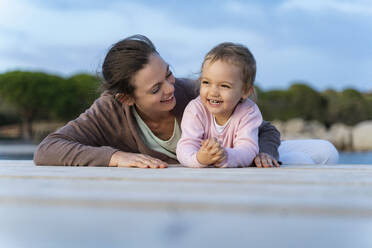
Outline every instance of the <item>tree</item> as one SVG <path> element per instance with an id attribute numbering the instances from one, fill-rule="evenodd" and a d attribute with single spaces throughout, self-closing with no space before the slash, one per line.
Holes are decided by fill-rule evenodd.
<path id="1" fill-rule="evenodd" d="M 27 140 L 32 139 L 32 122 L 38 117 L 47 115 L 48 111 L 56 98 L 58 97 L 58 86 L 62 83 L 64 79 L 60 77 L 39 72 L 32 72 L 12 71 L 0 75 L 0 96 L 5 103 L 12 105 L 22 121 L 22 137 Z"/>
<path id="2" fill-rule="evenodd" d="M 367 97 L 363 95 L 359 92 L 353 89 L 346 89 L 341 92 L 337 92 L 332 90 L 328 90 L 322 93 L 326 97 L 329 103 L 327 110 L 327 124 L 330 125 L 339 122 L 344 123 L 348 125 L 352 125 L 356 124 L 360 122 L 371 118 L 371 101 Z"/>
<path id="3" fill-rule="evenodd" d="M 370 92 L 366 92 L 368 93 L 364 93 L 363 96 L 365 100 L 367 105 L 368 113 L 367 119 L 370 120 L 372 120 L 372 93 Z"/>
<path id="4" fill-rule="evenodd" d="M 93 102 L 99 95 L 98 88 L 99 90 L 99 80 L 95 77 L 91 75 L 87 74 L 77 74 L 65 80 L 60 86 L 60 93 L 58 97 L 55 101 L 54 107 L 52 115 L 54 119 L 63 120 L 69 120 L 75 118 L 92 104 Z"/>
<path id="5" fill-rule="evenodd" d="M 281 90 L 273 90 L 265 92 L 261 91 L 258 95 L 257 105 L 258 105 L 265 120 L 273 120 L 275 119 L 284 120 L 284 121 L 294 117 L 295 113 L 291 110 L 290 97 L 287 91 Z"/>
<path id="6" fill-rule="evenodd" d="M 341 104 L 341 100 L 342 102 L 340 95 L 337 91 L 330 89 L 328 89 L 322 93 L 323 97 L 327 99 L 328 105 L 326 110 L 327 114 L 325 120 L 325 124 L 326 126 L 330 126 L 335 123 L 341 122 L 342 115 L 341 117 L 339 113 L 342 113 Z"/>
<path id="7" fill-rule="evenodd" d="M 353 89 L 345 89 L 341 94 L 341 102 L 342 112 L 340 113 L 342 121 L 347 124 L 352 125 L 356 124 L 364 120 L 368 119 L 369 112 L 368 108 L 368 104 L 367 102 L 361 93 Z"/>
<path id="8" fill-rule="evenodd" d="M 296 83 L 292 84 L 288 91 L 290 95 L 291 107 L 293 110 L 295 117 L 301 117 L 305 120 L 317 120 L 324 123 L 325 119 L 326 119 L 327 99 L 325 98 L 319 93 L 307 85 L 302 83 Z"/>
<path id="9" fill-rule="evenodd" d="M 14 112 L 15 112 L 13 106 L 10 105 L 3 102 L 3 101 L 0 96 L 0 126 L 4 125 L 15 124 L 20 123 L 20 119 L 18 117 Z"/>

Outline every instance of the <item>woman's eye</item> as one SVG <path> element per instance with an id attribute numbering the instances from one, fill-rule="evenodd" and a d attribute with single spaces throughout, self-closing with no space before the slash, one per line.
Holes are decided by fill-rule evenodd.
<path id="1" fill-rule="evenodd" d="M 203 81 L 200 83 L 205 84 L 209 84 L 209 82 L 207 81 Z"/>
<path id="2" fill-rule="evenodd" d="M 224 88 L 230 88 L 230 86 L 228 85 L 220 85 Z"/>
<path id="3" fill-rule="evenodd" d="M 168 71 L 170 72 L 165 76 L 168 78 L 172 75 L 172 71 Z"/>
<path id="4" fill-rule="evenodd" d="M 152 94 L 156 94 L 160 89 L 160 86 L 155 87 L 152 91 Z"/>

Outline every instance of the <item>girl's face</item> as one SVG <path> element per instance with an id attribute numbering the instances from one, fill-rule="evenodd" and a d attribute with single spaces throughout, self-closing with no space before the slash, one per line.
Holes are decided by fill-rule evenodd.
<path id="1" fill-rule="evenodd" d="M 206 61 L 203 66 L 200 80 L 201 84 L 200 91 L 200 97 L 203 104 L 216 119 L 216 121 L 219 125 L 223 125 L 228 121 L 240 99 L 245 99 L 250 95 L 252 87 L 245 88 L 241 78 L 241 69 L 237 66 L 231 63 L 220 60 L 210 63 L 210 61 Z"/>
<path id="2" fill-rule="evenodd" d="M 132 83 L 135 86 L 134 97 L 131 104 L 135 104 L 137 110 L 142 117 L 158 117 L 163 114 L 168 112 L 174 108 L 176 103 L 176 100 L 174 96 L 174 90 L 175 78 L 169 68 L 169 65 L 157 54 L 152 54 L 149 58 L 149 63 L 134 75 Z"/>

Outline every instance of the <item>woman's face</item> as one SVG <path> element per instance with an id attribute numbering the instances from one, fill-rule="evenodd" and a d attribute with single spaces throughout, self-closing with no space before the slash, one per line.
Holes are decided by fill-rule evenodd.
<path id="1" fill-rule="evenodd" d="M 175 107 L 176 101 L 174 94 L 174 90 L 175 78 L 169 68 L 169 65 L 157 54 L 152 54 L 149 58 L 149 63 L 142 69 L 135 74 L 132 82 L 135 88 L 133 101 L 139 113 L 148 117 L 155 117 L 170 111 Z"/>

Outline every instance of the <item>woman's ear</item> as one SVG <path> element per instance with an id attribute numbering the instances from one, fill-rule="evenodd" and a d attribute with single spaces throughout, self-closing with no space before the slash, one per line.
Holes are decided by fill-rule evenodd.
<path id="1" fill-rule="evenodd" d="M 122 104 L 126 104 L 126 105 L 130 106 L 134 105 L 134 101 L 133 97 L 130 96 L 122 93 L 118 93 L 116 94 L 115 95 L 115 99 L 122 103 Z"/>

